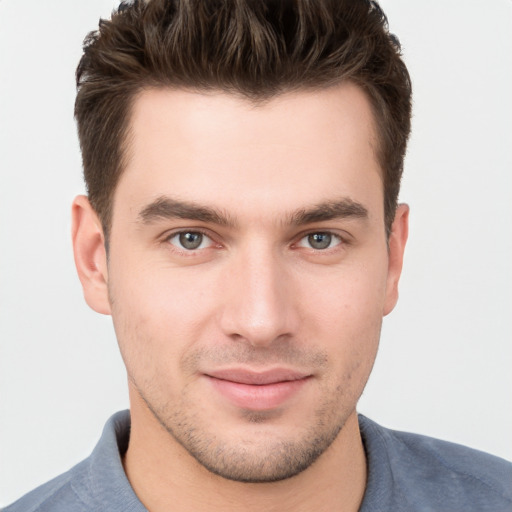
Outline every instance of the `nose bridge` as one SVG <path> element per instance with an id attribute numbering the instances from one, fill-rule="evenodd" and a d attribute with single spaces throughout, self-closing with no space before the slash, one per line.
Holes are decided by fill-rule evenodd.
<path id="1" fill-rule="evenodd" d="M 242 338 L 252 345 L 269 345 L 279 338 L 293 334 L 295 321 L 290 279 L 283 256 L 269 244 L 260 240 L 247 245 L 238 251 L 232 264 L 226 292 L 226 300 L 222 314 L 223 329 L 228 336 Z"/>

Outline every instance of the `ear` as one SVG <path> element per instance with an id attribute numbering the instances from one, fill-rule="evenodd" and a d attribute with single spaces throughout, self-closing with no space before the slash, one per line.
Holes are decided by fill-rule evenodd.
<path id="1" fill-rule="evenodd" d="M 105 245 L 105 239 L 101 223 L 96 213 L 85 196 L 77 196 L 72 205 L 72 239 L 75 263 L 79 278 L 81 282 L 86 302 L 95 311 L 104 314 L 111 314 L 108 296 L 108 284 L 107 259 Z"/>
<path id="2" fill-rule="evenodd" d="M 388 252 L 389 254 L 385 304 L 383 314 L 387 316 L 394 308 L 398 299 L 398 284 L 402 269 L 405 246 L 408 238 L 408 230 L 409 208 L 407 204 L 400 204 L 397 208 L 388 242 Z"/>

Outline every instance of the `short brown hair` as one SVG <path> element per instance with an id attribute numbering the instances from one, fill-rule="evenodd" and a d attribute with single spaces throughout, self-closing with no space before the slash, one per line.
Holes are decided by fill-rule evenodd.
<path id="1" fill-rule="evenodd" d="M 408 71 L 400 56 L 400 43 L 388 30 L 386 17 L 375 1 L 363 0 L 136 0 L 122 3 L 109 20 L 100 20 L 99 29 L 89 34 L 84 41 L 84 52 L 76 73 L 77 93 L 75 107 L 86 185 L 90 201 L 100 218 L 107 237 L 110 226 L 114 191 L 124 166 L 123 160 L 132 102 L 140 91 L 149 87 L 187 88 L 199 91 L 218 90 L 241 95 L 256 102 L 292 90 L 325 87 L 347 80 L 359 85 L 367 94 L 373 107 L 379 139 L 378 156 L 383 175 L 385 224 L 388 234 L 395 214 L 411 117 L 411 86 Z"/>

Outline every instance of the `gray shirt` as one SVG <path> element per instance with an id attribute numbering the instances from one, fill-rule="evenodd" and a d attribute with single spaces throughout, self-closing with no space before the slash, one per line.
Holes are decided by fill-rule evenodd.
<path id="1" fill-rule="evenodd" d="M 360 512 L 472 512 L 512 512 L 512 464 L 502 459 L 458 445 L 422 436 L 389 430 L 360 415 L 359 420 L 368 463 L 368 481 Z M 108 420 L 99 442 L 90 456 L 67 472 L 29 493 L 7 508 L 3 512 L 103 512 L 142 512 L 147 511 L 135 494 L 124 473 L 121 458 L 128 445 L 130 426 L 129 411 L 116 413 Z"/>

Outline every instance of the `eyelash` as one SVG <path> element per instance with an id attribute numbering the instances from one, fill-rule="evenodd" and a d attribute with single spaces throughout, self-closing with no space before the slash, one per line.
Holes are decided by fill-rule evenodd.
<path id="1" fill-rule="evenodd" d="M 331 250 L 335 250 L 340 245 L 346 244 L 346 240 L 338 234 L 331 231 L 310 231 L 310 232 L 303 234 L 294 245 L 297 246 L 312 250 L 316 252 L 327 252 Z M 307 239 L 316 235 L 326 236 L 329 237 L 328 244 L 326 247 L 320 248 L 316 248 L 311 246 L 312 241 Z M 301 245 L 305 240 L 307 245 Z M 337 242 L 333 244 L 335 245 L 330 246 L 332 242 Z"/>
<path id="2" fill-rule="evenodd" d="M 206 249 L 215 244 L 213 237 L 209 233 L 204 230 L 200 229 L 186 229 L 173 232 L 169 234 L 164 238 L 164 242 L 165 242 L 173 246 L 174 249 L 184 254 L 189 255 L 193 255 L 197 251 Z M 184 247 L 180 247 L 172 243 L 171 240 L 175 238 L 186 234 L 198 234 L 210 240 L 209 247 L 199 247 L 195 249 L 188 249 Z M 205 241 L 201 240 L 201 245 Z M 216 244 L 219 246 L 221 244 Z"/>
<path id="3" fill-rule="evenodd" d="M 208 232 L 202 229 L 197 228 L 195 229 L 188 229 L 175 231 L 167 235 L 164 239 L 165 242 L 173 246 L 173 250 L 177 251 L 184 255 L 189 256 L 195 255 L 198 251 L 202 251 L 216 245 L 220 248 L 221 244 L 215 242 L 214 237 Z M 343 246 L 349 245 L 349 240 L 337 233 L 327 230 L 313 230 L 299 235 L 296 242 L 292 244 L 292 248 L 304 248 L 319 253 L 329 253 Z M 171 240 L 184 234 L 198 234 L 210 240 L 208 247 L 198 247 L 193 249 L 189 249 L 173 244 Z M 319 249 L 312 247 L 301 246 L 300 243 L 312 235 L 327 235 L 338 241 L 331 247 L 329 246 L 323 249 Z M 204 241 L 203 239 L 200 245 L 202 245 Z"/>

